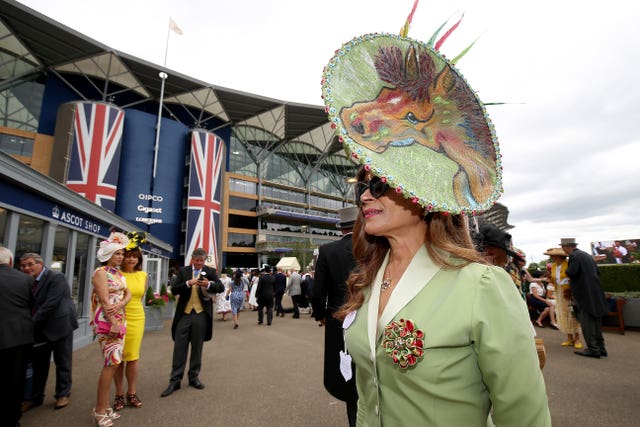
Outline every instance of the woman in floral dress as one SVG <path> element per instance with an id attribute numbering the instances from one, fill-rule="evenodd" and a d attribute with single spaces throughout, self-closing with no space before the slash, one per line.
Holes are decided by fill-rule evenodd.
<path id="1" fill-rule="evenodd" d="M 93 413 L 95 423 L 99 426 L 108 427 L 113 425 L 113 421 L 121 416 L 110 407 L 109 398 L 111 383 L 118 367 L 122 361 L 123 353 L 123 345 L 126 328 L 125 306 L 131 300 L 131 294 L 126 285 L 126 281 L 118 269 L 124 259 L 124 249 L 130 241 L 123 233 L 113 232 L 109 238 L 101 243 L 96 257 L 103 265 L 95 270 L 92 280 L 93 287 L 92 302 L 92 319 L 91 324 L 95 337 L 100 345 L 103 355 L 103 367 L 98 380 L 97 395 L 97 401 Z"/>
<path id="2" fill-rule="evenodd" d="M 237 329 L 239 326 L 238 320 L 240 311 L 244 304 L 245 297 L 244 286 L 242 278 L 242 273 L 239 269 L 234 275 L 232 282 L 226 295 L 229 298 L 234 322 L 234 329 Z"/>

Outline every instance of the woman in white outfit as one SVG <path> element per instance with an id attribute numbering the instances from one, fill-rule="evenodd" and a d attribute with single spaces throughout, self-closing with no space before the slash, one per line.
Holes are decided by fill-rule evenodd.
<path id="1" fill-rule="evenodd" d="M 216 308 L 216 313 L 221 315 L 221 318 L 224 322 L 226 319 L 226 315 L 231 313 L 231 305 L 229 300 L 226 296 L 230 290 L 231 282 L 231 278 L 228 277 L 226 273 L 221 273 L 220 280 L 226 289 L 222 292 L 216 295 L 216 302 L 215 300 Z"/>

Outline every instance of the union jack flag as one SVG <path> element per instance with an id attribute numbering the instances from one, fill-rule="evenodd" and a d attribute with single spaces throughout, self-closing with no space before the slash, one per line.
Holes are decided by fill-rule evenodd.
<path id="1" fill-rule="evenodd" d="M 114 106 L 101 103 L 77 103 L 73 117 L 73 132 L 70 163 L 66 183 L 67 187 L 104 208 L 114 211 L 121 147 L 121 142 L 123 127 L 124 111 Z"/>
<path id="2" fill-rule="evenodd" d="M 218 233 L 220 226 L 221 202 L 221 187 L 223 168 L 224 141 L 212 133 L 197 130 L 192 132 L 191 147 L 191 161 L 187 205 L 187 222 L 185 262 L 188 264 L 190 260 L 190 255 L 196 248 L 202 248 L 206 250 L 215 265 L 217 264 L 218 250 Z"/>

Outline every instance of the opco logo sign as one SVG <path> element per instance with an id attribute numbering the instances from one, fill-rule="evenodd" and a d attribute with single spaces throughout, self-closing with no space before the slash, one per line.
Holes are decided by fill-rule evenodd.
<path id="1" fill-rule="evenodd" d="M 161 202 L 163 201 L 163 197 L 160 195 L 156 195 L 139 193 L 138 196 L 139 199 L 142 200 L 152 201 L 157 202 Z"/>

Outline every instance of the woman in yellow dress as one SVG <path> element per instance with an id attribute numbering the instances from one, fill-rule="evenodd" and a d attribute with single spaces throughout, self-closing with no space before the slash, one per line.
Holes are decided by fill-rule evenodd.
<path id="1" fill-rule="evenodd" d="M 130 303 L 126 307 L 127 329 L 124 342 L 123 362 L 119 366 L 114 377 L 116 392 L 113 408 L 117 411 L 125 408 L 124 381 L 125 373 L 128 386 L 126 397 L 126 403 L 131 407 L 139 408 L 143 405 L 137 394 L 138 361 L 140 356 L 140 351 L 145 325 L 145 317 L 143 305 L 143 300 L 147 286 L 147 275 L 142 269 L 143 257 L 138 245 L 138 240 L 133 237 L 132 242 L 125 250 L 125 256 L 122 265 L 122 273 L 131 292 L 132 296 Z"/>
<path id="2" fill-rule="evenodd" d="M 560 345 L 567 347 L 573 347 L 576 349 L 582 349 L 583 345 L 580 339 L 580 327 L 579 323 L 571 311 L 570 305 L 571 297 L 570 283 L 566 271 L 568 265 L 567 256 L 560 248 L 552 248 L 547 250 L 544 254 L 550 256 L 552 262 L 549 279 L 555 290 L 556 302 L 555 306 L 556 312 L 556 319 L 559 329 L 563 332 L 567 334 L 567 340 Z"/>

